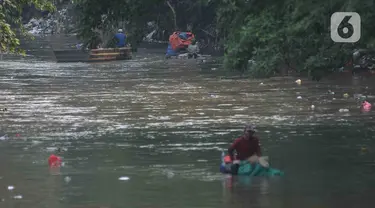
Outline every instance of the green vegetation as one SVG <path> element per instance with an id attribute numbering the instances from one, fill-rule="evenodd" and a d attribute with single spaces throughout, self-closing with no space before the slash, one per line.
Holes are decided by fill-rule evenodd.
<path id="1" fill-rule="evenodd" d="M 87 45 L 93 45 L 110 42 L 111 38 L 118 28 L 125 28 L 128 36 L 128 40 L 134 48 L 141 42 L 148 29 L 147 23 L 154 22 L 157 27 L 157 36 L 166 38 L 175 29 L 184 30 L 191 29 L 196 35 L 198 41 L 203 39 L 213 47 L 222 46 L 225 52 L 224 63 L 225 68 L 249 73 L 256 77 L 265 77 L 288 72 L 310 75 L 313 79 L 318 79 L 328 73 L 343 66 L 351 57 L 354 49 L 363 48 L 372 48 L 375 42 L 375 38 L 373 37 L 375 14 L 371 12 L 375 5 L 374 1 L 366 0 L 359 0 L 341 1 L 337 0 L 325 1 L 304 2 L 295 0 L 215 0 L 113 0 L 109 1 L 97 0 L 74 0 L 74 9 L 77 16 L 79 37 L 85 40 Z M 24 4 L 34 4 L 41 9 L 53 9 L 52 5 L 46 0 L 21 0 L 15 1 L 7 0 L 1 1 L 2 5 L 0 9 L 1 41 L 1 50 L 14 51 L 18 43 L 14 32 L 9 25 L 15 25 L 21 28 L 20 19 L 20 10 Z M 338 11 L 354 11 L 360 13 L 362 20 L 362 36 L 360 42 L 353 44 L 334 43 L 330 37 L 330 15 Z"/>
<path id="2" fill-rule="evenodd" d="M 37 9 L 47 11 L 53 11 L 55 7 L 53 5 L 51 1 L 47 0 L 0 0 L 0 52 L 23 53 L 23 51 L 18 47 L 20 44 L 19 40 L 16 35 L 18 31 L 22 35 L 27 35 L 23 28 L 22 21 L 22 12 L 24 7 L 33 5 Z"/>
<path id="3" fill-rule="evenodd" d="M 372 35 L 373 27 L 371 23 L 375 18 L 371 10 L 374 6 L 374 2 L 369 0 L 361 1 L 357 0 L 345 1 L 334 0 L 328 1 L 303 2 L 294 0 L 267 0 L 263 1 L 249 0 L 220 0 L 216 1 L 206 0 L 193 1 L 183 0 L 117 0 L 113 1 L 87 0 L 81 0 L 79 4 L 82 16 L 81 27 L 87 28 L 81 33 L 83 37 L 93 34 L 92 29 L 112 25 L 118 25 L 119 21 L 126 22 L 132 38 L 137 38 L 131 42 L 136 44 L 141 38 L 147 22 L 156 20 L 159 27 L 170 31 L 177 27 L 183 30 L 189 25 L 199 38 L 202 31 L 215 39 L 215 43 L 221 43 L 225 49 L 224 68 L 250 72 L 254 76 L 263 77 L 290 71 L 296 73 L 309 75 L 315 79 L 319 79 L 326 74 L 344 65 L 350 59 L 354 48 L 368 48 L 373 46 L 375 40 Z M 330 37 L 330 15 L 337 11 L 354 11 L 360 13 L 362 20 L 362 37 L 359 43 L 353 44 L 346 44 L 334 43 Z M 97 14 L 105 14 L 107 17 L 105 21 L 101 21 L 101 16 Z"/>
<path id="4" fill-rule="evenodd" d="M 312 3 L 293 0 L 269 1 L 223 0 L 223 5 L 219 8 L 218 17 L 221 24 L 221 30 L 228 35 L 228 39 L 225 44 L 226 48 L 225 65 L 228 68 L 235 68 L 243 71 L 249 69 L 252 74 L 256 76 L 270 76 L 283 70 L 292 70 L 298 73 L 305 73 L 310 75 L 315 79 L 319 79 L 324 75 L 336 68 L 343 66 L 346 61 L 351 57 L 354 48 L 361 48 L 372 47 L 375 39 L 372 35 L 374 28 L 371 23 L 375 18 L 370 8 L 374 8 L 374 2 L 367 0 L 363 1 L 355 0 L 342 2 L 338 0 L 326 1 L 316 1 Z M 362 20 L 362 37 L 359 43 L 353 44 L 342 44 L 334 43 L 330 38 L 330 15 L 338 11 L 354 11 L 360 13 Z M 251 66 L 248 65 L 248 59 L 254 60 L 256 64 Z"/>
<path id="5" fill-rule="evenodd" d="M 80 16 L 79 29 L 80 27 L 79 36 L 87 41 L 85 45 L 89 45 L 93 42 L 101 42 L 105 44 L 109 41 L 111 36 L 119 28 L 125 28 L 131 45 L 135 47 L 141 42 L 147 29 L 147 23 L 154 22 L 159 29 L 158 33 L 166 32 L 170 34 L 176 29 L 186 30 L 188 26 L 197 34 L 202 33 L 208 33 L 213 28 L 212 23 L 216 21 L 215 16 L 215 4 L 208 0 L 188 1 L 190 0 L 171 0 L 167 1 L 163 0 L 114 0 L 110 1 L 94 0 L 75 0 L 76 11 Z"/>

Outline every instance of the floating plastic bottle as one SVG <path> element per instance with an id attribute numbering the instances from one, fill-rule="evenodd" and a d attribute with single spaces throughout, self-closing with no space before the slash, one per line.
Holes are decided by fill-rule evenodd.
<path id="1" fill-rule="evenodd" d="M 225 155 L 224 151 L 222 151 L 221 155 L 221 159 L 222 165 L 225 165 L 224 159 Z"/>

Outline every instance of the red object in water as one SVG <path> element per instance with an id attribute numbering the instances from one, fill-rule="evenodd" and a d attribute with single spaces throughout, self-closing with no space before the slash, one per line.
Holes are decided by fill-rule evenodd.
<path id="1" fill-rule="evenodd" d="M 52 167 L 60 167 L 62 162 L 61 158 L 53 154 L 49 157 L 48 162 L 49 166 Z"/>
<path id="2" fill-rule="evenodd" d="M 362 103 L 362 111 L 368 112 L 369 111 L 370 111 L 372 106 L 369 102 L 365 101 Z"/>
<path id="3" fill-rule="evenodd" d="M 224 162 L 227 163 L 231 163 L 232 161 L 229 155 L 226 155 L 224 158 Z"/>

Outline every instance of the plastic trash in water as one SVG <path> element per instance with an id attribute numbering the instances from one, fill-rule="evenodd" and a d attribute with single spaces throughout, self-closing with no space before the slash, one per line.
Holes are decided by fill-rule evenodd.
<path id="1" fill-rule="evenodd" d="M 130 178 L 126 176 L 123 176 L 119 178 L 119 180 L 126 181 L 130 179 Z"/>
<path id="2" fill-rule="evenodd" d="M 362 106 L 363 111 L 370 111 L 372 107 L 372 106 L 369 102 L 365 101 L 363 102 L 361 108 Z"/>
<path id="3" fill-rule="evenodd" d="M 224 165 L 225 164 L 225 160 L 224 162 L 225 154 L 223 150 L 221 153 L 221 164 Z"/>
<path id="4" fill-rule="evenodd" d="M 8 186 L 8 190 L 11 190 L 9 191 L 14 190 L 14 186 Z"/>
<path id="5" fill-rule="evenodd" d="M 301 85 L 302 82 L 301 79 L 298 79 L 294 82 L 297 83 L 299 85 Z"/>
<path id="6" fill-rule="evenodd" d="M 173 178 L 175 175 L 172 171 L 167 171 L 167 178 Z"/>
<path id="7" fill-rule="evenodd" d="M 349 98 L 349 94 L 348 93 L 344 93 L 343 96 L 345 98 Z"/>
<path id="8" fill-rule="evenodd" d="M 302 99 L 302 96 L 298 96 L 297 99 Z"/>
<path id="9" fill-rule="evenodd" d="M 53 154 L 48 158 L 48 163 L 50 167 L 61 167 L 62 161 L 63 160 L 59 157 Z"/>
<path id="10" fill-rule="evenodd" d="M 16 199 L 22 199 L 23 198 L 22 195 L 17 195 L 12 198 Z"/>
<path id="11" fill-rule="evenodd" d="M 349 112 L 349 109 L 339 109 L 339 112 Z"/>
<path id="12" fill-rule="evenodd" d="M 67 176 L 64 178 L 64 180 L 67 184 L 68 183 L 71 181 L 71 177 Z"/>
<path id="13" fill-rule="evenodd" d="M 0 136 L 0 141 L 3 140 L 8 140 L 9 138 L 7 134 Z"/>
<path id="14" fill-rule="evenodd" d="M 315 109 L 315 105 L 311 105 L 310 109 L 311 107 L 311 110 L 313 110 Z"/>

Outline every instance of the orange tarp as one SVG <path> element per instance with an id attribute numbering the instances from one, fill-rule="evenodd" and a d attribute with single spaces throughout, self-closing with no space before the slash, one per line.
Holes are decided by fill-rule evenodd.
<path id="1" fill-rule="evenodd" d="M 190 32 L 185 32 L 188 36 L 189 37 L 185 40 L 179 37 L 180 32 L 174 32 L 169 38 L 169 43 L 170 43 L 173 50 L 175 50 L 179 48 L 183 48 L 186 47 L 192 43 L 192 40 L 196 37 Z"/>

